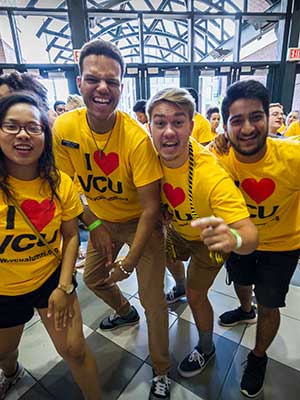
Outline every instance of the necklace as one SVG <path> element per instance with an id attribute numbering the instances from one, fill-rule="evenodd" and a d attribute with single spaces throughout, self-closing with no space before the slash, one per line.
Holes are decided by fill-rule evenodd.
<path id="1" fill-rule="evenodd" d="M 188 183 L 188 195 L 191 212 L 193 219 L 197 219 L 199 217 L 198 216 L 194 207 L 193 202 L 193 182 L 194 160 L 194 156 L 193 149 L 191 141 L 189 141 L 189 162 Z M 219 265 L 223 264 L 225 260 L 224 255 L 220 252 L 213 251 L 209 251 L 209 256 L 212 262 L 216 263 Z"/>
<path id="2" fill-rule="evenodd" d="M 93 140 L 99 154 L 99 157 L 101 161 L 104 154 L 105 155 L 104 151 L 108 144 L 112 135 L 113 130 L 113 126 L 109 133 L 107 140 L 101 150 L 98 145 L 94 136 L 94 134 L 92 130 L 89 125 L 88 120 L 87 122 L 91 136 L 92 136 Z"/>

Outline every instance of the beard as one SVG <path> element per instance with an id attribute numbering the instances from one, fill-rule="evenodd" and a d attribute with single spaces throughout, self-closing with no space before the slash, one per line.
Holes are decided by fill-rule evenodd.
<path id="1" fill-rule="evenodd" d="M 244 156 L 252 156 L 260 152 L 260 150 L 262 150 L 266 144 L 267 136 L 267 132 L 265 135 L 261 137 L 257 144 L 257 146 L 250 149 L 249 150 L 241 148 L 239 145 L 239 142 L 235 143 L 237 142 L 232 141 L 229 135 L 228 134 L 228 139 L 231 145 L 236 152 Z"/>

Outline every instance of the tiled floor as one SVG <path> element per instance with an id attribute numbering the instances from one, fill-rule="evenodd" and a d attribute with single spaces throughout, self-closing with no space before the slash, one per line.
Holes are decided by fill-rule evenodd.
<path id="1" fill-rule="evenodd" d="M 239 382 L 243 367 L 241 366 L 254 342 L 255 334 L 255 326 L 246 327 L 222 328 L 217 323 L 217 315 L 238 305 L 232 288 L 225 285 L 225 274 L 223 269 L 218 276 L 209 295 L 215 310 L 215 318 L 214 339 L 217 351 L 216 357 L 200 375 L 190 379 L 184 379 L 179 376 L 176 370 L 177 363 L 191 350 L 197 341 L 197 332 L 188 304 L 184 300 L 169 308 L 170 348 L 172 360 L 172 369 L 170 374 L 172 381 L 172 400 L 227 400 L 246 399 L 239 393 Z M 138 326 L 105 333 L 98 329 L 99 321 L 111 311 L 103 302 L 95 297 L 83 284 L 82 275 L 78 273 L 79 277 L 78 294 L 82 309 L 85 335 L 90 346 L 96 356 L 103 393 L 103 400 L 147 400 L 152 373 L 147 346 L 146 323 L 138 298 L 136 280 L 134 275 L 120 284 L 122 290 L 140 312 L 141 320 Z M 30 400 L 71 399 L 83 399 L 65 364 L 56 353 L 38 317 L 34 317 L 26 327 L 20 347 L 20 359 L 27 372 L 26 376 L 9 393 L 6 400 L 26 399 Z M 282 310 L 281 326 L 278 334 L 269 350 L 269 359 L 264 392 L 258 399 L 271 400 L 298 400 L 300 396 L 300 275 L 298 266 L 287 300 L 287 307 Z M 170 276 L 166 274 L 166 288 L 170 288 L 173 282 Z"/>

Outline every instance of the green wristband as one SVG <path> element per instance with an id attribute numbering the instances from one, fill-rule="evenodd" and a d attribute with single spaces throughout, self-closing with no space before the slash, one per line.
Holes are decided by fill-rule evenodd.
<path id="1" fill-rule="evenodd" d="M 87 228 L 89 232 L 93 231 L 95 229 L 99 226 L 103 224 L 103 222 L 99 219 L 96 220 L 90 224 Z"/>
<path id="2" fill-rule="evenodd" d="M 230 228 L 231 233 L 233 234 L 236 240 L 236 248 L 235 248 L 236 250 L 240 248 L 242 245 L 242 238 L 238 232 L 233 228 Z"/>

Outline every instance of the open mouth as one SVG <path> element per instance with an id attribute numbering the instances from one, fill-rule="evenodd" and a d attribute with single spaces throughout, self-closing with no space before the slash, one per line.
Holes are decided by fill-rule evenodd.
<path id="1" fill-rule="evenodd" d="M 106 98 L 98 97 L 94 97 L 93 100 L 94 103 L 101 105 L 109 105 L 111 102 L 111 100 Z"/>
<path id="2" fill-rule="evenodd" d="M 164 142 L 162 145 L 162 147 L 167 148 L 174 148 L 178 146 L 178 142 L 176 141 L 177 142 L 171 141 L 173 142 L 169 141 L 168 142 Z"/>
<path id="3" fill-rule="evenodd" d="M 14 145 L 14 148 L 19 152 L 28 152 L 32 150 L 32 146 L 28 144 L 16 144 L 18 145 Z"/>

